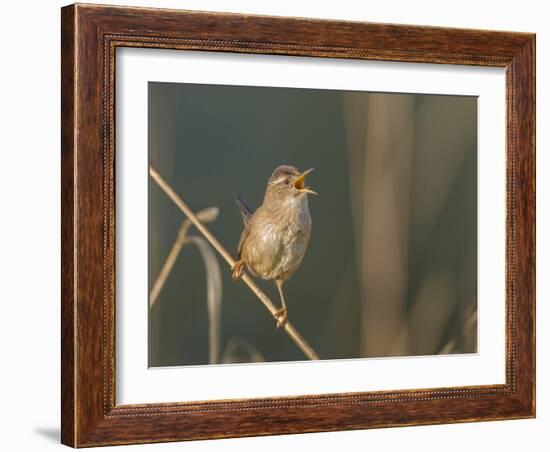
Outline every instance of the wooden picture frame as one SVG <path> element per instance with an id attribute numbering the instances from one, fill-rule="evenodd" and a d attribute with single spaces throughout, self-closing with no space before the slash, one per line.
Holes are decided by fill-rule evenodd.
<path id="1" fill-rule="evenodd" d="M 62 443 L 75 447 L 217 438 L 491 420 L 529 418 L 535 416 L 535 38 L 533 34 L 289 18 L 75 4 L 62 8 L 62 354 Z M 133 405 L 116 405 L 115 400 L 115 113 L 115 51 L 119 46 L 249 53 L 501 67 L 506 69 L 506 160 L 506 276 L 506 338 L 506 384 L 499 385 L 333 394 L 310 396 Z"/>

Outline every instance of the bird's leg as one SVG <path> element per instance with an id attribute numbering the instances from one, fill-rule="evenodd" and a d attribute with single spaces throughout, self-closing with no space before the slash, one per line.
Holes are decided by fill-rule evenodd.
<path id="1" fill-rule="evenodd" d="M 236 261 L 233 266 L 232 269 L 232 277 L 233 281 L 237 281 L 242 275 L 244 270 L 244 266 L 245 266 L 244 260 L 240 259 L 241 260 Z"/>
<path id="2" fill-rule="evenodd" d="M 282 307 L 273 315 L 277 321 L 277 328 L 284 327 L 287 322 L 287 310 L 285 301 L 282 287 L 283 285 L 283 280 L 276 280 L 275 282 L 279 292 Z"/>

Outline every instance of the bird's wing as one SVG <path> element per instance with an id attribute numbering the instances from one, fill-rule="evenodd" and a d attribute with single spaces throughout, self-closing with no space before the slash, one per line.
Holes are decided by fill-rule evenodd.
<path id="1" fill-rule="evenodd" d="M 248 205 L 246 202 L 238 193 L 234 193 L 236 203 L 241 213 L 244 225 L 246 227 L 248 223 L 254 212 L 253 211 Z"/>
<path id="2" fill-rule="evenodd" d="M 237 260 L 240 260 L 243 247 L 246 240 L 250 234 L 250 227 L 248 227 L 245 222 L 245 227 L 241 235 L 237 250 Z M 244 218 L 244 213 L 243 216 Z"/>

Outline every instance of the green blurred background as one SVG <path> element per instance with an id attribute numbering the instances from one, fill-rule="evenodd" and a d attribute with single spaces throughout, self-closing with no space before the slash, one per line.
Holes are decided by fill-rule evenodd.
<path id="1" fill-rule="evenodd" d="M 309 198 L 313 226 L 309 246 L 301 267 L 285 285 L 289 319 L 323 359 L 423 355 L 476 352 L 477 336 L 477 101 L 476 97 L 377 93 L 284 88 L 225 86 L 149 82 L 149 162 L 195 212 L 214 205 L 220 209 L 219 217 L 207 226 L 234 256 L 243 226 L 232 192 L 239 192 L 254 208 L 261 204 L 268 176 L 279 164 L 291 164 L 302 170 L 315 167 L 307 182 L 321 196 Z M 207 310 L 206 274 L 201 253 L 195 244 L 184 245 L 165 284 L 149 310 L 149 366 L 167 366 L 260 361 L 289 361 L 306 359 L 293 342 L 279 329 L 270 314 L 242 282 L 233 283 L 228 265 L 216 255 L 221 271 L 221 283 L 214 288 L 220 298 L 219 325 L 214 321 L 216 314 Z M 172 247 L 184 216 L 149 177 L 149 260 L 148 275 L 151 290 Z M 274 283 L 259 280 L 260 285 L 278 306 L 279 300 Z M 188 234 L 199 235 L 192 227 Z"/>

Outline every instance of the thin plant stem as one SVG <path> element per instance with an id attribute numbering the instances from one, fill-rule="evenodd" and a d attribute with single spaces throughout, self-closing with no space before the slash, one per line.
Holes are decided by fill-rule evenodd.
<path id="1" fill-rule="evenodd" d="M 170 252 L 153 286 L 150 296 L 150 309 L 154 306 L 171 272 L 180 253 L 187 244 L 195 244 L 200 251 L 205 268 L 207 287 L 207 302 L 209 333 L 209 364 L 218 364 L 220 347 L 220 317 L 222 290 L 220 270 L 218 262 L 214 252 L 208 242 L 203 237 L 187 235 L 192 225 L 191 220 L 184 218 Z M 200 221 L 208 223 L 213 222 L 218 218 L 219 210 L 216 206 L 197 212 L 197 217 Z"/>
<path id="2" fill-rule="evenodd" d="M 201 236 L 195 235 L 191 235 L 186 238 L 185 244 L 194 244 L 198 249 L 201 255 L 204 267 L 206 278 L 206 292 L 209 332 L 209 363 L 214 364 L 218 363 L 219 358 L 221 334 L 221 314 L 222 294 L 223 290 L 220 266 L 215 252 L 207 240 Z"/>
<path id="3" fill-rule="evenodd" d="M 202 223 L 187 205 L 161 176 L 150 166 L 149 171 L 151 176 L 159 186 L 192 223 L 195 227 L 208 241 L 232 268 L 235 263 L 234 259 L 221 243 L 216 238 Z M 318 360 L 319 358 L 317 354 L 290 322 L 286 322 L 283 329 L 287 334 L 307 357 L 312 360 Z M 254 281 L 247 273 L 243 273 L 241 278 L 243 281 L 263 304 L 276 321 L 278 309 L 269 298 L 257 285 Z"/>
<path id="4" fill-rule="evenodd" d="M 153 307 L 158 299 L 161 291 L 165 284 L 173 268 L 181 250 L 186 241 L 188 232 L 193 223 L 189 219 L 185 219 L 182 223 L 179 230 L 178 235 L 162 268 L 151 290 L 149 302 L 150 307 Z M 198 219 L 202 222 L 213 222 L 217 217 L 220 210 L 216 207 L 211 207 L 196 213 Z"/>

